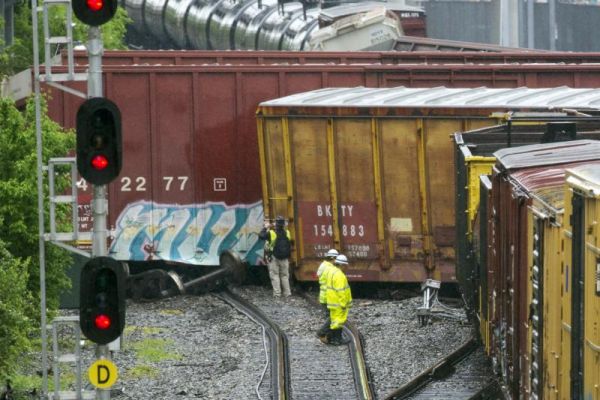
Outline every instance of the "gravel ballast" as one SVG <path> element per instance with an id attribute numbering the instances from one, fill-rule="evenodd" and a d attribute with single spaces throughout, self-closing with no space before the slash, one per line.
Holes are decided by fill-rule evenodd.
<path id="1" fill-rule="evenodd" d="M 119 376 L 111 399 L 257 399 L 256 386 L 261 387 L 260 398 L 271 398 L 259 381 L 266 364 L 265 343 L 261 327 L 213 294 L 198 296 L 180 296 L 168 299 L 140 303 L 128 302 L 127 322 L 122 349 L 115 353 L 113 359 L 119 370 Z M 472 327 L 463 319 L 440 318 L 435 316 L 423 327 L 417 317 L 416 310 L 422 303 L 422 298 L 414 297 L 403 300 L 377 300 L 355 299 L 348 318 L 362 334 L 366 359 L 377 398 L 381 399 L 438 361 L 470 338 Z M 84 350 L 84 373 L 94 360 L 94 345 L 88 342 Z M 312 323 L 294 329 L 316 329 L 323 318 L 317 308 Z M 305 301 L 295 296 L 287 303 L 291 305 Z M 244 297 L 251 296 L 252 286 L 250 291 L 243 289 Z M 270 379 L 268 372 L 264 379 Z"/>

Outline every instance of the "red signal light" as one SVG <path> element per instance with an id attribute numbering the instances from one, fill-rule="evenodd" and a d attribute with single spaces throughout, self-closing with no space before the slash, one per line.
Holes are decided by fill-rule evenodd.
<path id="1" fill-rule="evenodd" d="M 98 329 L 100 329 L 104 330 L 109 329 L 111 325 L 111 321 L 109 317 L 104 314 L 100 314 L 96 316 L 95 320 L 95 324 Z"/>
<path id="2" fill-rule="evenodd" d="M 104 6 L 104 1 L 102 0 L 86 0 L 86 3 L 89 9 L 93 11 L 97 11 L 101 10 Z"/>
<path id="3" fill-rule="evenodd" d="M 108 166 L 108 162 L 107 158 L 103 155 L 97 155 L 92 158 L 91 163 L 95 170 L 102 170 L 106 168 Z"/>

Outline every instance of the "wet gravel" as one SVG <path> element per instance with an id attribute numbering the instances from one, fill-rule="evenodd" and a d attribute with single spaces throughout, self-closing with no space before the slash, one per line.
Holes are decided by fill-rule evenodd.
<path id="1" fill-rule="evenodd" d="M 198 296 L 184 296 L 148 303 L 128 303 L 127 322 L 122 349 L 114 354 L 113 361 L 119 369 L 119 379 L 113 389 L 117 389 L 110 398 L 143 400 L 156 399 L 257 399 L 255 390 L 265 364 L 262 329 L 223 301 L 211 295 Z M 88 346 L 85 355 L 85 367 L 93 362 L 93 346 Z"/>
<path id="2" fill-rule="evenodd" d="M 445 355 L 470 339 L 472 330 L 464 318 L 459 319 L 443 318 L 434 316 L 427 325 L 421 326 L 416 314 L 417 308 L 423 304 L 421 296 L 402 300 L 377 301 L 360 299 L 354 299 L 354 305 L 350 312 L 349 320 L 354 323 L 363 337 L 366 359 L 377 398 L 382 399 L 415 376 L 432 366 Z"/>
<path id="3" fill-rule="evenodd" d="M 113 360 L 119 369 L 119 378 L 111 399 L 266 399 L 271 397 L 260 382 L 266 361 L 262 328 L 212 294 L 200 296 L 182 296 L 158 301 L 142 303 L 128 302 L 127 322 L 122 349 L 114 354 Z M 419 297 L 402 300 L 375 300 L 355 299 L 349 317 L 361 333 L 366 354 L 366 359 L 377 398 L 381 399 L 458 347 L 469 339 L 472 329 L 464 320 L 434 317 L 425 327 L 417 320 L 416 311 L 423 300 Z M 318 310 L 311 310 L 311 323 L 291 320 L 292 331 L 315 330 L 323 319 Z M 94 360 L 93 345 L 88 345 L 84 350 L 84 372 Z M 305 301 L 294 297 L 287 302 L 293 304 Z M 260 389 L 260 398 L 256 391 L 257 385 Z"/>

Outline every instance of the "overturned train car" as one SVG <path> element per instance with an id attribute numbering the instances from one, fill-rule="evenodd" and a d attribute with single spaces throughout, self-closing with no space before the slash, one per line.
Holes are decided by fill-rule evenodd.
<path id="1" fill-rule="evenodd" d="M 486 350 L 506 384 L 512 398 L 537 399 L 598 399 L 597 383 L 600 370 L 599 353 L 600 336 L 597 327 L 600 322 L 600 302 L 598 289 L 596 231 L 597 191 L 600 166 L 600 142 L 592 140 L 567 141 L 501 149 L 493 154 L 497 160 L 490 177 L 482 175 L 479 207 L 473 226 L 475 254 L 480 270 L 478 282 L 478 306 L 480 330 Z"/>
<path id="2" fill-rule="evenodd" d="M 317 2 L 282 2 L 275 0 L 123 0 L 122 4 L 132 19 L 138 38 L 129 38 L 151 48 L 155 47 L 207 50 L 357 50 L 365 49 L 376 50 L 391 50 L 394 40 L 402 35 L 400 18 L 404 19 L 409 28 L 416 32 L 414 20 L 423 20 L 423 11 L 414 7 L 407 7 L 388 11 L 384 2 L 371 2 L 339 6 L 329 10 L 326 18 L 320 18 L 321 10 Z M 330 26 L 322 26 L 329 20 Z"/>

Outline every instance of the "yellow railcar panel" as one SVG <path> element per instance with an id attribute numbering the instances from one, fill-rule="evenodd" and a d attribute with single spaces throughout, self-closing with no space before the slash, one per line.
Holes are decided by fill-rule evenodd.
<path id="1" fill-rule="evenodd" d="M 600 199 L 592 197 L 586 200 L 585 207 L 585 214 L 586 238 L 584 288 L 585 292 L 584 299 L 584 319 L 585 323 L 584 342 L 584 395 L 586 400 L 600 400 L 600 395 L 600 298 L 597 293 L 597 279 L 599 279 L 597 266 L 600 261 L 600 250 L 598 246 L 598 242 L 599 232 L 597 219 L 600 214 Z"/>
<path id="2" fill-rule="evenodd" d="M 374 180 L 373 143 L 371 139 L 372 120 L 366 119 L 334 119 L 335 162 L 338 197 L 337 211 L 339 220 L 338 224 L 341 241 L 341 251 L 349 257 L 362 262 L 376 259 L 380 253 L 377 228 L 377 210 Z"/>
<path id="3" fill-rule="evenodd" d="M 450 246 L 454 245 L 454 212 L 452 207 L 447 207 L 447 204 L 454 204 L 455 171 L 454 164 L 454 144 L 450 139 L 450 134 L 459 131 L 462 127 L 462 121 L 457 119 L 447 120 L 436 120 L 426 120 L 424 125 L 426 145 L 426 166 L 429 196 L 430 202 L 429 211 L 436 241 Z"/>
<path id="4" fill-rule="evenodd" d="M 563 279 L 561 272 L 561 251 L 562 227 L 546 222 L 544 232 L 544 279 L 543 283 L 544 309 L 543 357 L 544 363 L 544 390 L 545 398 L 549 400 L 559 399 L 558 394 L 560 371 L 559 367 L 562 360 L 561 351 L 561 335 L 562 331 L 561 310 L 561 286 Z"/>
<path id="5" fill-rule="evenodd" d="M 323 119 L 298 120 L 289 119 L 288 124 L 294 184 L 294 197 L 303 201 L 295 204 L 297 213 L 296 224 L 298 235 L 303 240 L 296 246 L 300 246 L 301 262 L 306 264 L 311 259 L 320 259 L 329 248 L 333 247 L 331 212 L 331 200 L 329 188 L 327 129 L 327 120 Z M 314 260 L 313 267 L 321 261 Z"/>
<path id="6" fill-rule="evenodd" d="M 268 215 L 271 219 L 278 215 L 287 216 L 287 186 L 285 173 L 281 173 L 285 170 L 285 156 L 283 135 L 288 133 L 283 130 L 282 119 L 267 119 L 264 121 L 265 145 L 267 149 L 265 153 L 266 160 L 267 180 L 269 198 L 271 206 L 272 215 Z"/>
<path id="7" fill-rule="evenodd" d="M 291 139 L 291 147 L 293 155 L 293 165 L 296 196 L 308 201 L 315 201 L 329 203 L 329 180 L 327 166 L 327 139 L 325 134 L 326 130 L 326 120 L 322 119 L 316 120 L 290 120 L 289 127 Z"/>
<path id="8" fill-rule="evenodd" d="M 382 119 L 379 124 L 381 137 L 383 184 L 384 188 L 383 193 L 385 208 L 384 219 L 388 237 L 392 243 L 391 258 L 420 260 L 416 255 L 422 248 L 421 208 L 418 194 L 419 192 L 417 149 L 417 120 L 388 120 Z"/>
<path id="9" fill-rule="evenodd" d="M 345 120 L 335 119 L 336 163 L 340 197 L 340 201 L 345 202 L 353 201 L 368 202 L 374 203 L 372 150 L 370 138 L 371 123 L 371 119 L 363 119 L 359 120 L 353 119 Z"/>
<path id="10" fill-rule="evenodd" d="M 559 379 L 558 398 L 562 400 L 566 400 L 570 399 L 570 388 L 571 380 L 570 376 L 571 354 L 571 283 L 570 279 L 572 275 L 571 261 L 572 251 L 572 231 L 571 226 L 567 222 L 571 220 L 572 212 L 572 193 L 568 188 L 565 192 L 564 204 L 565 208 L 564 217 L 565 225 L 562 237 L 561 278 L 560 282 L 561 298 L 561 356 L 558 363 Z"/>
<path id="11" fill-rule="evenodd" d="M 479 206 L 480 194 L 480 175 L 487 175 L 491 174 L 494 165 L 496 161 L 495 157 L 470 156 L 466 158 L 468 175 L 467 180 L 468 190 L 467 209 L 468 217 L 467 234 L 472 235 L 472 226 Z"/>

